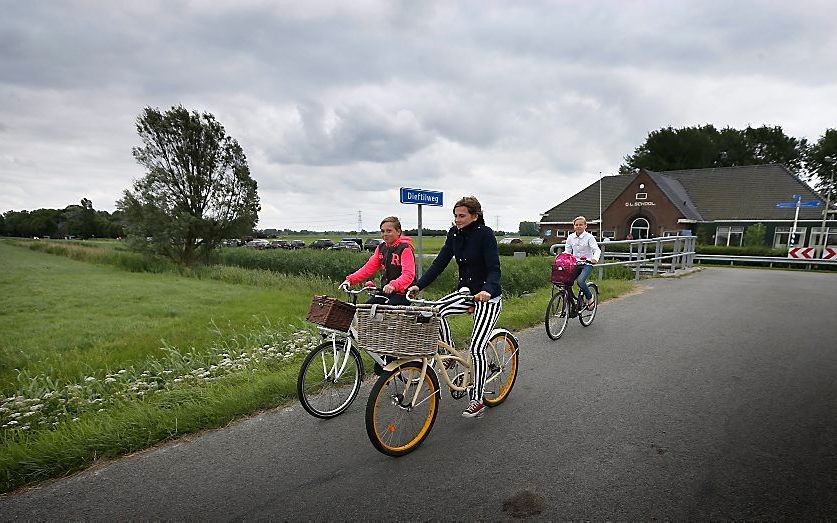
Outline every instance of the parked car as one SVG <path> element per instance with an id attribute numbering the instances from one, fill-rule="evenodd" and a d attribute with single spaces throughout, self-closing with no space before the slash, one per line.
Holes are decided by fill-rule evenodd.
<path id="1" fill-rule="evenodd" d="M 270 244 L 267 240 L 261 239 L 257 239 L 249 241 L 245 245 L 245 247 L 253 248 L 258 250 L 267 249 L 271 248 Z"/>
<path id="2" fill-rule="evenodd" d="M 340 250 L 357 251 L 361 251 L 361 246 L 357 242 L 350 240 L 341 240 L 341 241 L 329 248 L 329 250 Z"/>
<path id="3" fill-rule="evenodd" d="M 535 245 L 541 245 L 544 243 L 544 239 L 539 237 L 535 237 L 537 238 L 533 238 L 530 240 L 530 244 Z"/>
<path id="4" fill-rule="evenodd" d="M 372 252 L 376 250 L 376 248 L 384 241 L 379 238 L 368 238 L 364 244 L 363 249 Z"/>
<path id="5" fill-rule="evenodd" d="M 290 248 L 293 249 L 298 249 L 305 248 L 306 244 L 303 240 L 295 239 L 290 242 Z"/>
<path id="6" fill-rule="evenodd" d="M 505 237 L 507 238 L 502 238 L 499 242 L 499 244 L 519 244 L 523 241 L 519 238 L 513 237 Z"/>
<path id="7" fill-rule="evenodd" d="M 332 240 L 328 239 L 318 239 L 311 243 L 309 247 L 319 249 L 326 249 L 331 247 L 335 244 Z"/>
<path id="8" fill-rule="evenodd" d="M 351 237 L 341 238 L 341 242 L 351 241 L 357 243 L 357 244 L 362 250 L 363 246 L 363 239 L 361 238 Z"/>
<path id="9" fill-rule="evenodd" d="M 276 249 L 274 248 L 290 249 L 290 242 L 286 240 L 282 239 L 277 239 L 279 240 L 272 240 L 270 243 L 270 247 Z"/>

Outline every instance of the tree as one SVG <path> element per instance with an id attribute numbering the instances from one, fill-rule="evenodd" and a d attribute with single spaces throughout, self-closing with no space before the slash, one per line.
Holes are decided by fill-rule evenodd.
<path id="1" fill-rule="evenodd" d="M 629 173 L 638 168 L 660 171 L 780 163 L 797 172 L 804 170 L 804 160 L 808 146 L 806 139 L 798 139 L 785 135 L 781 127 L 777 126 L 748 127 L 742 131 L 727 127 L 719 131 L 710 124 L 700 127 L 688 127 L 680 129 L 669 127 L 651 132 L 643 145 L 636 148 L 633 154 L 625 157 L 625 163 L 620 168 L 621 173 Z"/>
<path id="2" fill-rule="evenodd" d="M 64 216 L 66 220 L 66 229 L 68 234 L 83 238 L 88 238 L 96 236 L 100 236 L 97 217 L 91 199 L 83 198 L 79 205 L 72 205 L 67 207 L 64 212 Z"/>
<path id="3" fill-rule="evenodd" d="M 165 255 L 181 264 L 191 265 L 199 256 L 205 258 L 224 238 L 240 236 L 250 231 L 257 221 L 260 208 L 256 182 L 251 177 L 244 152 L 236 140 L 226 134 L 224 127 L 209 113 L 190 112 L 179 105 L 161 114 L 159 109 L 146 107 L 137 119 L 136 126 L 142 145 L 133 149 L 135 160 L 149 170 L 147 174 L 133 183 L 133 191 L 127 189 L 116 207 L 122 214 L 131 246 Z"/>
<path id="4" fill-rule="evenodd" d="M 819 140 L 808 149 L 806 157 L 806 162 L 811 181 L 817 189 L 825 196 L 829 189 L 831 190 L 830 202 L 834 203 L 837 196 L 837 183 L 832 183 L 832 170 L 837 168 L 837 129 L 828 129 Z M 825 160 L 830 157 L 831 161 Z"/>
<path id="5" fill-rule="evenodd" d="M 743 240 L 743 244 L 746 246 L 758 246 L 765 245 L 766 228 L 762 223 L 757 223 L 746 228 Z"/>
<path id="6" fill-rule="evenodd" d="M 538 236 L 539 233 L 538 226 L 535 222 L 527 221 L 521 221 L 519 224 L 519 229 L 518 233 L 522 236 Z"/>

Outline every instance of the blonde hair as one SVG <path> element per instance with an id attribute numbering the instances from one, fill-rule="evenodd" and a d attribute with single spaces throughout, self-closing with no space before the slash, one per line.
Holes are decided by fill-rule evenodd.
<path id="1" fill-rule="evenodd" d="M 383 219 L 378 227 L 382 227 L 386 223 L 392 223 L 395 229 L 401 232 L 402 228 L 399 218 L 394 216 L 390 216 Z"/>
<path id="2" fill-rule="evenodd" d="M 585 217 L 583 216 L 576 216 L 578 217 L 574 218 L 573 223 L 574 225 L 577 221 L 581 220 L 584 225 L 588 224 L 587 223 L 587 221 Z"/>

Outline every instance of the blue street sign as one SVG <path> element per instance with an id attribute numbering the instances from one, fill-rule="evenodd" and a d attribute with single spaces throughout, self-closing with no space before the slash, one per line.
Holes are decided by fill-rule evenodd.
<path id="1" fill-rule="evenodd" d="M 405 204 L 414 204 L 436 206 L 443 206 L 443 193 L 440 191 L 431 191 L 419 189 L 406 188 L 402 187 L 400 190 L 400 203 Z"/>
<path id="2" fill-rule="evenodd" d="M 800 203 L 798 207 L 805 208 L 816 208 L 821 206 L 821 202 L 813 200 L 815 201 L 804 202 Z M 780 202 L 776 204 L 776 208 L 795 208 L 798 204 L 795 202 Z"/>

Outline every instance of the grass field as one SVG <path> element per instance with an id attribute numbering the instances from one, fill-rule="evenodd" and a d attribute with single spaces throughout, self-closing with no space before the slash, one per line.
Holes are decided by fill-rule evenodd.
<path id="1" fill-rule="evenodd" d="M 53 247 L 43 242 L 0 241 L 0 256 L 4 269 L 0 278 L 0 391 L 0 491 L 81 469 L 97 459 L 118 456 L 192 431 L 216 427 L 255 411 L 280 405 L 294 398 L 296 376 L 301 359 L 317 341 L 314 329 L 303 320 L 313 294 L 336 294 L 336 282 L 321 277 L 284 275 L 269 271 L 227 266 L 200 267 L 182 272 L 157 262 L 139 262 L 134 253 L 118 252 L 118 244 L 73 246 L 70 242 L 56 242 Z M 544 286 L 532 293 L 506 300 L 500 324 L 514 330 L 540 323 L 550 290 Z M 632 282 L 608 279 L 601 284 L 603 300 L 632 289 Z M 470 335 L 469 318 L 459 317 L 451 324 L 459 343 Z"/>

